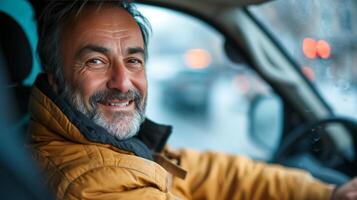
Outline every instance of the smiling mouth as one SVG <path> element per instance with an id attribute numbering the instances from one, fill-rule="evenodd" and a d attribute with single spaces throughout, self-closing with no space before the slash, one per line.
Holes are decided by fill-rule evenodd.
<path id="1" fill-rule="evenodd" d="M 134 104 L 134 100 L 112 100 L 114 101 L 98 102 L 98 103 L 109 109 L 115 109 L 124 110 L 128 109 Z"/>
<path id="2" fill-rule="evenodd" d="M 110 106 L 125 107 L 129 105 L 130 101 L 126 101 L 128 102 L 114 103 L 107 103 L 104 105 Z"/>

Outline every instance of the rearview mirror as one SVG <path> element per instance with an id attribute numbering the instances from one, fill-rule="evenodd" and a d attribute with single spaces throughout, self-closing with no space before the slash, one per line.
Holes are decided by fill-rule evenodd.
<path id="1" fill-rule="evenodd" d="M 257 144 L 262 150 L 267 151 L 270 158 L 277 149 L 279 144 L 282 136 L 283 124 L 283 106 L 281 100 L 276 96 L 269 96 L 257 95 L 252 101 L 249 110 L 249 130 L 250 136 L 253 142 Z"/>

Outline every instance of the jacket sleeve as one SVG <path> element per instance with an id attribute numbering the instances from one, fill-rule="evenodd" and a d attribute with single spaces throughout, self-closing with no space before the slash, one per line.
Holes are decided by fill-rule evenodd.
<path id="1" fill-rule="evenodd" d="M 63 197 L 57 197 L 58 199 L 73 200 L 136 200 L 140 199 L 155 200 L 173 200 L 174 198 L 171 193 L 167 191 L 163 191 L 158 188 L 153 184 L 148 186 L 142 187 L 146 184 L 140 184 L 140 182 L 144 183 L 147 180 L 137 180 L 139 179 L 132 170 L 123 168 L 102 167 L 87 172 L 77 178 L 70 183 L 65 189 Z M 121 174 L 121 176 L 115 176 L 116 173 Z M 140 185 L 135 184 L 139 182 Z"/>
<path id="2" fill-rule="evenodd" d="M 174 178 L 174 187 L 177 193 L 189 193 L 193 199 L 207 199 L 211 200 L 218 199 L 255 200 L 329 200 L 334 186 L 324 184 L 316 180 L 309 174 L 301 170 L 293 169 L 289 169 L 276 165 L 270 165 L 254 161 L 244 157 L 234 156 L 212 152 L 200 153 L 188 150 L 180 150 L 181 160 L 181 166 L 189 172 L 185 180 Z"/>

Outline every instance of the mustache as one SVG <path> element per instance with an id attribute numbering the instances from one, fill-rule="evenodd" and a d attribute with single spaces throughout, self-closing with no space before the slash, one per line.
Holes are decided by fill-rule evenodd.
<path id="1" fill-rule="evenodd" d="M 140 102 L 142 101 L 143 97 L 143 96 L 140 92 L 135 89 L 130 89 L 128 92 L 124 93 L 119 91 L 115 89 L 110 89 L 112 90 L 104 90 L 95 92 L 89 99 L 89 102 L 93 109 L 94 108 L 96 107 L 96 103 L 99 102 L 105 103 L 114 100 L 133 100 L 136 106 L 136 107 L 140 109 Z"/>

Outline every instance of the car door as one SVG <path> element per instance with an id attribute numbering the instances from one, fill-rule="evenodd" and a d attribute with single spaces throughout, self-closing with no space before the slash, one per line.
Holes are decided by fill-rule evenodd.
<path id="1" fill-rule="evenodd" d="M 149 92 L 147 112 L 148 117 L 160 123 L 170 124 L 174 126 L 173 133 L 169 140 L 169 145 L 175 148 L 193 148 L 205 151 L 221 151 L 233 154 L 240 154 L 269 162 L 276 161 L 276 154 L 284 148 L 297 128 L 333 116 L 334 112 L 309 79 L 309 71 L 305 72 L 299 68 L 296 61 L 282 45 L 280 38 L 269 33 L 256 12 L 263 12 L 260 8 L 271 3 L 259 4 L 264 1 L 228 1 L 204 0 L 190 1 L 186 0 L 172 1 L 155 0 L 153 1 L 139 1 L 138 7 L 153 25 L 153 32 L 149 46 L 149 61 L 147 67 L 147 73 L 149 81 Z M 345 173 L 345 168 L 339 166 L 354 166 L 344 161 L 345 157 L 354 160 L 353 156 L 345 156 L 336 163 L 328 164 L 324 161 L 340 157 L 340 150 L 345 149 L 353 154 L 353 139 L 344 139 L 345 144 L 335 138 L 342 136 L 349 138 L 350 131 L 343 126 L 339 125 L 325 129 L 319 125 L 303 136 L 301 143 L 290 145 L 288 151 L 305 153 L 297 155 L 289 155 L 278 163 L 309 170 L 317 177 L 324 179 L 326 174 L 316 174 L 314 169 L 337 169 Z M 42 70 L 36 66 L 27 80 L 27 85 Z M 32 1 L 33 6 L 40 11 L 43 6 L 40 1 Z M 36 44 L 36 34 L 29 41 Z M 343 174 L 338 181 L 343 181 L 347 179 Z M 336 182 L 334 178 L 325 181 Z M 355 171 L 349 169 L 351 176 Z M 259 11 L 254 11 L 253 5 Z M 326 171 L 330 174 L 336 172 Z"/>

